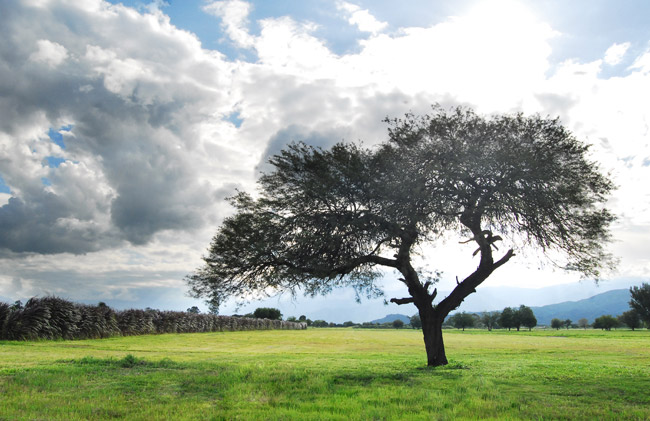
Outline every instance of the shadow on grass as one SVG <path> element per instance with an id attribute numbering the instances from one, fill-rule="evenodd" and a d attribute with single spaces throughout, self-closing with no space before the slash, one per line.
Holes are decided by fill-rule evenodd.
<path id="1" fill-rule="evenodd" d="M 133 368 L 136 367 L 178 369 L 187 368 L 183 365 L 175 362 L 168 358 L 165 358 L 158 361 L 149 361 L 143 358 L 138 358 L 131 354 L 127 354 L 126 356 L 120 359 L 108 358 L 98 358 L 87 356 L 80 359 L 64 360 L 57 361 L 62 363 L 85 367 L 89 366 L 106 367 Z"/>

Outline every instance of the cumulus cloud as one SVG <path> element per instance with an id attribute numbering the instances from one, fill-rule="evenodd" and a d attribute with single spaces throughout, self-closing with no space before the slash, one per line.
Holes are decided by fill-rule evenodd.
<path id="1" fill-rule="evenodd" d="M 1 25 L 13 34 L 0 48 L 0 91 L 0 112 L 4 117 L 0 123 L 0 174 L 11 189 L 12 198 L 0 209 L 0 223 L 6 231 L 0 243 L 0 248 L 22 253 L 85 253 L 118 246 L 125 241 L 145 245 L 156 233 L 167 230 L 192 230 L 206 223 L 206 209 L 214 209 L 210 197 L 221 187 L 220 160 L 232 161 L 241 152 L 235 143 L 217 158 L 204 153 L 214 143 L 224 142 L 219 129 L 229 125 L 221 119 L 231 108 L 233 99 L 225 94 L 229 85 L 230 65 L 218 54 L 203 50 L 195 36 L 173 27 L 162 13 L 141 14 L 123 6 L 91 1 L 80 4 L 53 1 L 38 7 L 13 5 L 9 13 L 0 13 Z M 69 124 L 61 146 L 49 139 L 47 133 Z M 28 24 L 36 19 L 41 25 Z"/>

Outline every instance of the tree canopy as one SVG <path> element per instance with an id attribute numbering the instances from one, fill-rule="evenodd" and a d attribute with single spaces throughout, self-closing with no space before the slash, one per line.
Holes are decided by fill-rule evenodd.
<path id="1" fill-rule="evenodd" d="M 204 297 L 215 307 L 230 297 L 247 297 L 278 292 L 325 294 L 338 287 L 352 286 L 360 297 L 382 295 L 377 283 L 384 269 L 398 270 L 410 296 L 390 299 L 397 304 L 415 304 L 420 313 L 430 365 L 446 364 L 440 326 L 445 317 L 498 268 L 513 258 L 515 246 L 534 246 L 547 253 L 566 258 L 563 267 L 594 278 L 613 261 L 603 247 L 609 239 L 608 227 L 615 217 L 603 206 L 613 185 L 587 157 L 588 149 L 555 119 L 511 114 L 483 117 L 462 106 L 448 111 L 435 106 L 431 114 L 389 120 L 388 140 L 373 149 L 350 143 L 339 143 L 327 150 L 295 142 L 270 159 L 273 170 L 261 176 L 256 196 L 241 191 L 229 200 L 237 212 L 224 220 L 211 243 L 203 266 L 187 277 L 193 295 Z M 438 291 L 430 289 L 436 279 L 421 279 L 411 260 L 418 246 L 452 234 L 475 244 L 479 265 L 446 297 L 433 306 Z M 492 256 L 498 241 L 507 241 L 512 247 L 497 259 Z"/>

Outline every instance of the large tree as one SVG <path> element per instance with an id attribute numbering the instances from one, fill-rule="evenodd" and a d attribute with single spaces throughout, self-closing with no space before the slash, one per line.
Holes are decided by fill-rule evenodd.
<path id="1" fill-rule="evenodd" d="M 516 247 L 533 246 L 557 260 L 562 257 L 566 268 L 594 278 L 611 262 L 602 245 L 609 239 L 608 228 L 614 218 L 603 205 L 613 186 L 588 157 L 588 149 L 555 119 L 518 114 L 484 117 L 462 106 L 448 111 L 435 106 L 431 114 L 389 120 L 388 140 L 372 149 L 344 142 L 325 150 L 300 143 L 290 145 L 269 160 L 273 169 L 259 178 L 259 190 L 255 197 L 241 191 L 230 200 L 237 213 L 225 219 L 213 239 L 202 267 L 187 277 L 193 296 L 205 297 L 214 307 L 230 297 L 249 297 L 265 293 L 302 292 L 311 295 L 328 293 L 335 287 L 352 286 L 361 297 L 381 295 L 376 282 L 388 268 L 399 272 L 410 296 L 389 300 L 399 305 L 414 304 L 420 316 L 429 366 L 447 365 L 441 326 L 446 316 L 497 269 L 512 259 Z M 453 237 L 472 243 L 478 266 L 460 281 L 449 295 L 436 303 L 437 290 L 431 288 L 439 277 L 427 278 L 417 268 L 413 257 L 423 244 Z M 494 257 L 498 241 L 509 242 L 510 248 Z M 424 257 L 435 265 L 435 252 Z"/>

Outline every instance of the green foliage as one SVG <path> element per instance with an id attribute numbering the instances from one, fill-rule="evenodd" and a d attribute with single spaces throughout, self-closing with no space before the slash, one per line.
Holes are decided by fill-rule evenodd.
<path id="1" fill-rule="evenodd" d="M 476 324 L 476 319 L 472 313 L 463 312 L 461 313 L 457 313 L 453 315 L 449 318 L 449 323 L 458 329 L 462 329 L 464 331 L 466 327 L 472 327 Z"/>
<path id="2" fill-rule="evenodd" d="M 414 315 L 410 317 L 410 326 L 414 329 L 421 329 L 422 327 L 422 323 L 419 314 L 414 314 Z"/>
<path id="3" fill-rule="evenodd" d="M 588 319 L 584 318 L 582 318 L 578 320 L 578 326 L 584 329 L 586 329 L 589 325 Z"/>
<path id="4" fill-rule="evenodd" d="M 404 327 L 404 322 L 402 321 L 403 320 L 397 319 L 392 322 L 392 326 L 397 329 L 400 329 Z"/>
<path id="5" fill-rule="evenodd" d="M 563 328 L 564 323 L 563 321 L 557 318 L 553 318 L 551 321 L 551 327 L 557 330 L 559 330 L 562 326 Z"/>
<path id="6" fill-rule="evenodd" d="M 263 308 L 258 308 L 253 312 L 253 316 L 256 318 L 274 320 L 282 320 L 282 315 L 279 309 L 273 308 L 269 308 L 261 307 Z"/>
<path id="7" fill-rule="evenodd" d="M 641 327 L 641 320 L 638 312 L 634 308 L 618 316 L 618 319 L 620 323 L 624 324 L 633 330 L 637 328 Z"/>
<path id="8" fill-rule="evenodd" d="M 196 314 L 200 314 L 200 310 L 197 306 L 193 306 L 187 309 L 188 314 L 189 313 Z"/>
<path id="9" fill-rule="evenodd" d="M 516 317 L 519 323 L 524 326 L 529 328 L 530 330 L 537 325 L 537 320 L 531 308 L 524 305 L 520 305 L 520 306 L 516 313 Z"/>
<path id="10" fill-rule="evenodd" d="M 515 310 L 510 307 L 505 307 L 502 311 L 499 318 L 499 324 L 500 326 L 509 330 L 514 327 L 516 327 L 516 319 Z"/>
<path id="11" fill-rule="evenodd" d="M 499 321 L 501 317 L 501 313 L 497 311 L 491 312 L 484 312 L 481 316 L 481 321 L 486 328 L 490 331 L 494 328 L 497 328 L 499 325 Z"/>
<path id="12" fill-rule="evenodd" d="M 329 325 L 326 321 L 322 320 L 316 320 L 312 322 L 312 326 L 315 327 L 328 327 Z"/>
<path id="13" fill-rule="evenodd" d="M 619 321 L 614 317 L 610 315 L 604 315 L 595 319 L 593 326 L 596 329 L 602 329 L 608 331 L 620 325 Z"/>
<path id="14" fill-rule="evenodd" d="M 639 287 L 631 287 L 630 291 L 632 298 L 629 303 L 631 308 L 635 310 L 639 316 L 646 324 L 650 329 L 650 284 L 644 283 Z"/>

